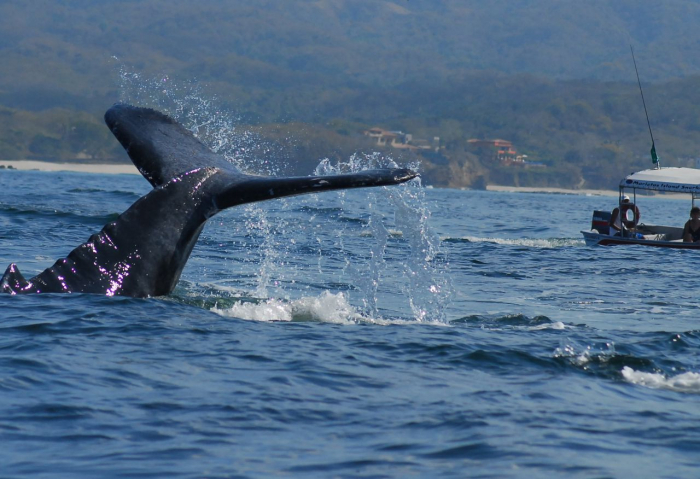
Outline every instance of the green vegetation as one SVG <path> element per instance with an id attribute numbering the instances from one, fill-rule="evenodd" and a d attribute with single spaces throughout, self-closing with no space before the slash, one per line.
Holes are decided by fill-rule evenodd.
<path id="1" fill-rule="evenodd" d="M 204 96 L 215 98 L 222 108 L 241 117 L 241 130 L 254 131 L 262 140 L 249 154 L 267 155 L 296 173 L 308 173 L 321 157 L 346 158 L 353 152 L 376 149 L 361 132 L 372 125 L 411 133 L 416 138 L 440 137 L 443 157 L 384 151 L 399 161 L 423 161 L 425 181 L 436 185 L 467 186 L 481 182 L 577 187 L 614 187 L 624 173 L 650 166 L 650 142 L 629 53 L 629 43 L 634 42 L 659 153 L 665 166 L 690 164 L 700 153 L 700 115 L 695 107 L 700 99 L 700 57 L 689 54 L 700 39 L 700 3 L 682 0 L 660 4 L 647 0 L 564 2 L 549 0 L 311 0 L 201 1 L 167 0 L 119 1 L 76 0 L 23 2 L 0 1 L 0 159 L 26 158 L 67 161 L 126 161 L 125 155 L 102 122 L 101 115 L 117 99 L 155 106 L 148 93 L 134 93 L 134 86 L 159 78 L 197 82 Z M 466 143 L 469 138 L 507 139 L 531 160 L 544 163 L 546 168 L 528 169 L 504 166 L 476 156 Z M 143 76 L 126 81 L 120 69 Z"/>
<path id="2" fill-rule="evenodd" d="M 35 112 L 12 109 L 0 106 L 0 159 L 24 159 L 86 161 L 95 161 L 106 162 L 117 161 L 123 158 L 123 154 L 110 132 L 99 119 L 89 113 L 58 108 Z"/>

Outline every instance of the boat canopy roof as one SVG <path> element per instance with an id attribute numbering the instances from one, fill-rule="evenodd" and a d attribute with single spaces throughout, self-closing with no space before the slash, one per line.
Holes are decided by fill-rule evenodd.
<path id="1" fill-rule="evenodd" d="M 620 183 L 620 188 L 629 188 L 662 191 L 685 193 L 696 195 L 700 195 L 700 169 L 675 167 L 643 170 L 632 174 L 624 178 Z"/>

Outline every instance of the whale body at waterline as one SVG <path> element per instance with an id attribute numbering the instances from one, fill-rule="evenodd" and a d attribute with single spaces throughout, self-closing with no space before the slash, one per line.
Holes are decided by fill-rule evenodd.
<path id="1" fill-rule="evenodd" d="M 418 175 L 410 169 L 381 169 L 341 175 L 298 177 L 266 177 L 244 174 L 222 156 L 210 150 L 187 129 L 171 118 L 158 111 L 117 103 L 105 113 L 105 121 L 112 132 L 126 150 L 133 163 L 154 188 L 149 193 L 139 199 L 115 220 L 55 264 L 29 280 L 25 279 L 15 264 L 10 264 L 0 282 L 0 291 L 13 294 L 38 293 L 68 293 L 75 292 L 138 297 L 162 296 L 172 292 L 207 220 L 222 210 L 242 204 L 295 195 L 341 189 L 392 185 L 406 182 Z"/>

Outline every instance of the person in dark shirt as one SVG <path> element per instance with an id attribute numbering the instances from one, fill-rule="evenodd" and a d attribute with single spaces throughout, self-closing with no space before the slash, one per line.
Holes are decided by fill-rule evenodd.
<path id="1" fill-rule="evenodd" d="M 683 242 L 700 242 L 700 207 L 695 206 L 690 209 L 690 219 L 685 223 L 683 233 Z"/>

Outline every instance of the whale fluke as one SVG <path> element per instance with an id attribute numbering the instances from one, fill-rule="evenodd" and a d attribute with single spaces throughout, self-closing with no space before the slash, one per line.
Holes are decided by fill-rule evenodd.
<path id="1" fill-rule="evenodd" d="M 157 111 L 123 104 L 116 104 L 105 113 L 105 121 L 141 173 L 154 188 L 86 242 L 33 278 L 26 280 L 14 263 L 8 267 L 0 282 L 2 292 L 14 294 L 52 292 L 76 292 L 143 297 L 167 295 L 173 290 L 207 220 L 224 209 L 242 204 L 295 195 L 342 189 L 400 184 L 416 177 L 417 173 L 406 168 L 369 170 L 351 174 L 301 177 L 266 177 L 244 174 L 222 156 L 210 150 L 188 130 L 171 118 Z"/>

